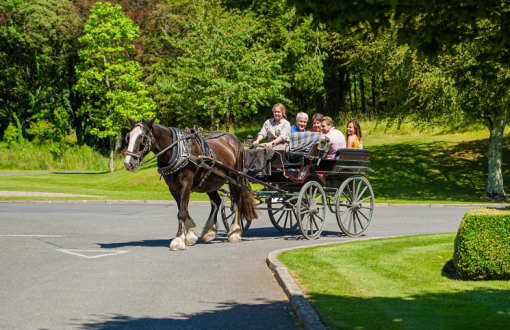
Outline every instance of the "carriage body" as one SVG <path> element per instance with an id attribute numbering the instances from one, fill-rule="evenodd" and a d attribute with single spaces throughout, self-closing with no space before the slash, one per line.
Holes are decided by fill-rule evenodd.
<path id="1" fill-rule="evenodd" d="M 272 158 L 268 160 L 262 171 L 256 173 L 245 170 L 249 181 L 264 184 L 263 189 L 253 191 L 254 196 L 259 202 L 259 209 L 267 210 L 271 221 L 275 228 L 283 232 L 299 229 L 305 238 L 312 239 L 319 237 L 326 219 L 326 208 L 336 214 L 337 221 L 341 230 L 347 235 L 354 237 L 361 235 L 367 228 L 371 221 L 374 209 L 374 195 L 371 185 L 364 176 L 367 171 L 372 171 L 369 167 L 369 150 L 338 149 L 335 159 L 325 159 L 324 146 L 318 143 L 311 146 L 307 152 L 275 151 Z M 223 194 L 222 214 L 226 228 L 231 215 L 225 207 L 228 194 Z M 243 225 L 246 231 L 250 223 L 246 222 Z"/>

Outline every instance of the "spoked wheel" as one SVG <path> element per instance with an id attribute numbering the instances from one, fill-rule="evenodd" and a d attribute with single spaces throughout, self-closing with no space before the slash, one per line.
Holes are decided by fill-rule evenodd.
<path id="1" fill-rule="evenodd" d="M 344 181 L 338 190 L 336 200 L 336 217 L 341 230 L 347 235 L 353 237 L 359 236 L 366 230 L 370 223 L 372 218 L 374 207 L 374 194 L 371 185 L 365 177 L 353 176 Z"/>
<path id="2" fill-rule="evenodd" d="M 297 203 L 296 208 L 298 219 L 299 228 L 303 236 L 308 239 L 314 239 L 318 237 L 322 231 L 326 220 L 326 208 L 327 202 L 325 193 L 320 184 L 314 181 L 310 181 L 304 185 L 300 192 Z"/>
<path id="3" fill-rule="evenodd" d="M 296 212 L 295 208 L 297 197 L 287 198 L 289 199 L 282 198 L 278 198 L 278 201 L 273 201 L 273 198 L 268 197 L 266 200 L 268 211 L 268 213 L 270 220 L 276 229 L 282 232 L 288 232 L 296 229 L 298 225 Z"/>
<path id="4" fill-rule="evenodd" d="M 232 208 L 232 203 L 228 184 L 225 189 L 217 190 L 222 198 L 222 202 L 220 207 L 220 211 L 222 219 L 225 228 L 229 233 L 230 228 L 236 219 L 236 215 Z M 245 219 L 240 222 L 242 230 L 243 235 L 249 228 L 252 222 Z"/>

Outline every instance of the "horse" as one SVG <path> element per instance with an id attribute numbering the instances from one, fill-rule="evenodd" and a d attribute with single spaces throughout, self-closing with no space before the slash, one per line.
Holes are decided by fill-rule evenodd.
<path id="1" fill-rule="evenodd" d="M 245 219 L 249 221 L 258 218 L 258 209 L 252 194 L 247 190 L 232 183 L 227 177 L 238 182 L 244 182 L 242 177 L 222 167 L 211 165 L 216 170 L 225 175 L 218 175 L 206 169 L 178 154 L 178 140 L 175 132 L 183 133 L 180 139 L 187 141 L 188 155 L 199 157 L 204 151 L 204 144 L 198 133 L 192 134 L 154 123 L 155 119 L 147 120 L 143 118 L 139 121 L 128 118 L 132 127 L 125 137 L 128 144 L 124 161 L 126 170 L 132 172 L 136 171 L 144 157 L 151 151 L 157 156 L 158 168 L 171 163 L 178 167 L 160 172 L 169 188 L 170 193 L 177 202 L 179 227 L 176 236 L 170 243 L 170 250 L 186 250 L 197 242 L 198 229 L 195 223 L 188 213 L 188 206 L 191 192 L 207 193 L 210 199 L 211 209 L 208 219 L 201 233 L 201 237 L 204 242 L 211 242 L 217 235 L 217 216 L 221 202 L 218 191 L 228 180 L 232 203 L 232 209 L 236 214 L 235 221 L 227 234 L 229 242 L 240 242 L 242 235 L 241 220 Z M 217 161 L 238 171 L 242 171 L 244 166 L 244 148 L 238 138 L 232 134 L 224 132 L 215 132 L 204 137 L 205 142 L 212 150 Z M 175 146 L 168 149 L 174 142 Z"/>

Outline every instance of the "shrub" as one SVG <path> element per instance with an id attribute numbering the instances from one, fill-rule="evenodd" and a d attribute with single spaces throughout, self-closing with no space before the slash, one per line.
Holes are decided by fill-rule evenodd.
<path id="1" fill-rule="evenodd" d="M 493 209 L 479 209 L 468 211 L 465 215 L 458 230 L 454 247 L 454 265 L 462 279 L 467 280 L 510 280 L 510 209 L 501 210 Z"/>
<path id="2" fill-rule="evenodd" d="M 18 142 L 18 129 L 11 123 L 9 123 L 9 125 L 5 131 L 4 132 L 3 140 L 7 145 L 11 145 L 13 143 Z"/>

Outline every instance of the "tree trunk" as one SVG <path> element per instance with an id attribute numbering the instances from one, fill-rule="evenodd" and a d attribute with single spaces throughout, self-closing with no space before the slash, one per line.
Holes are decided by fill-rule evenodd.
<path id="1" fill-rule="evenodd" d="M 375 114 L 377 113 L 376 104 L 376 87 L 375 76 L 373 75 L 371 79 L 372 79 L 372 99 L 373 113 Z"/>
<path id="2" fill-rule="evenodd" d="M 488 180 L 487 189 L 485 197 L 493 199 L 507 198 L 503 186 L 503 178 L 501 166 L 502 160 L 502 139 L 507 120 L 507 111 L 505 110 L 496 115 L 493 121 L 489 119 L 485 119 L 490 132 L 490 141 L 488 155 Z"/>
<path id="3" fill-rule="evenodd" d="M 361 112 L 365 114 L 366 113 L 365 98 L 364 80 L 361 73 L 359 75 L 360 85 L 360 89 L 361 107 Z"/>
<path id="4" fill-rule="evenodd" d="M 230 115 L 230 110 L 227 110 L 226 117 L 226 132 L 229 132 Z"/>
<path id="5" fill-rule="evenodd" d="M 115 149 L 114 151 L 115 155 L 120 149 L 122 144 L 122 130 L 120 129 L 119 128 L 118 133 L 116 139 Z"/>
<path id="6" fill-rule="evenodd" d="M 110 171 L 111 173 L 114 172 L 113 162 L 114 156 L 114 144 L 113 137 L 109 136 L 110 152 Z"/>
<path id="7" fill-rule="evenodd" d="M 357 92 L 356 83 L 357 79 L 356 78 L 356 74 L 354 77 L 354 92 L 353 90 L 354 98 L 354 108 L 357 114 L 358 111 L 357 110 Z"/>
<path id="8" fill-rule="evenodd" d="M 344 72 L 341 86 L 341 90 L 338 95 L 338 104 L 337 113 L 339 116 L 343 109 L 345 111 L 346 102 L 345 97 L 346 99 L 345 94 L 346 86 L 348 86 L 348 73 L 346 72 Z"/>
<path id="9" fill-rule="evenodd" d="M 350 75 L 349 73 L 348 80 L 349 96 L 350 104 L 350 108 L 352 114 L 353 111 L 353 107 L 352 94 L 352 90 L 350 80 Z"/>

